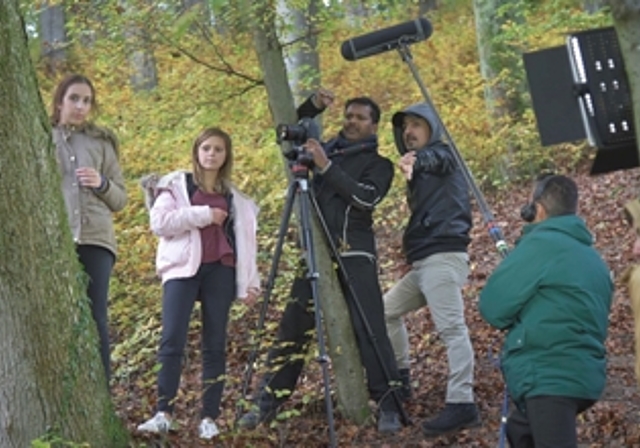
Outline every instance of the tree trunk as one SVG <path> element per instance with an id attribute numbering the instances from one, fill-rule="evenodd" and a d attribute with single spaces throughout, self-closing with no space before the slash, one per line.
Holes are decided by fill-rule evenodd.
<path id="1" fill-rule="evenodd" d="M 497 119 L 506 116 L 516 118 L 524 111 L 523 95 L 526 91 L 524 80 L 524 73 L 520 65 L 521 55 L 521 49 L 513 47 L 505 41 L 501 27 L 508 22 L 522 23 L 524 19 L 520 12 L 525 6 L 525 0 L 474 0 L 474 8 L 479 56 L 481 73 L 485 82 L 485 96 L 491 116 Z M 499 76 L 504 70 L 508 70 L 508 77 Z"/>
<path id="2" fill-rule="evenodd" d="M 312 232 L 318 267 L 322 314 L 328 337 L 328 347 L 337 386 L 338 398 L 342 413 L 349 419 L 357 423 L 363 423 L 369 415 L 368 398 L 363 372 L 347 306 L 338 283 L 330 256 L 321 231 L 314 219 Z M 254 22 L 253 41 L 265 81 L 272 117 L 276 123 L 293 123 L 297 120 L 293 98 L 288 83 L 281 45 L 277 38 L 275 22 L 275 9 L 264 2 L 254 2 L 251 7 L 254 8 L 252 16 Z"/>
<path id="3" fill-rule="evenodd" d="M 180 0 L 180 14 L 183 14 L 188 11 L 193 7 L 197 5 L 199 7 L 206 7 L 205 2 L 202 0 Z"/>
<path id="4" fill-rule="evenodd" d="M 304 100 L 320 86 L 320 71 L 319 56 L 317 50 L 317 39 L 315 35 L 311 19 L 315 17 L 318 6 L 316 0 L 311 0 L 306 11 L 291 7 L 286 0 L 279 0 L 278 5 L 278 15 L 282 17 L 285 24 L 281 29 L 280 34 L 282 40 L 289 44 L 285 49 L 285 60 L 289 83 L 296 102 Z"/>
<path id="5" fill-rule="evenodd" d="M 62 4 L 48 4 L 41 9 L 40 18 L 41 56 L 44 60 L 49 74 L 54 75 L 61 69 L 66 60 L 66 51 L 67 39 L 65 27 L 65 14 Z"/>
<path id="6" fill-rule="evenodd" d="M 355 27 L 361 26 L 365 18 L 369 16 L 369 9 L 366 3 L 362 0 L 348 0 L 341 4 L 345 11 L 345 19 L 347 23 Z"/>
<path id="7" fill-rule="evenodd" d="M 284 25 L 282 26 L 279 34 L 282 40 L 289 44 L 285 51 L 285 62 L 290 87 L 293 93 L 294 99 L 298 104 L 307 98 L 321 86 L 320 59 L 317 50 L 317 39 L 313 24 L 318 8 L 318 0 L 310 0 L 305 11 L 289 6 L 286 0 L 279 0 L 277 9 L 278 15 L 283 18 Z M 315 118 L 322 133 L 322 114 Z"/>
<path id="8" fill-rule="evenodd" d="M 98 350 L 97 333 L 81 281 L 81 270 L 76 258 L 60 192 L 60 180 L 52 146 L 49 126 L 40 97 L 34 70 L 29 55 L 24 25 L 17 0 L 0 1 L 0 100 L 3 105 L 3 118 L 0 122 L 0 215 L 3 221 L 0 236 L 0 383 L 0 447 L 21 448 L 31 446 L 31 441 L 47 434 L 71 441 L 88 443 L 92 446 L 122 448 L 127 446 L 127 437 L 113 411 Z"/>
<path id="9" fill-rule="evenodd" d="M 132 88 L 135 92 L 146 91 L 150 91 L 156 88 L 158 84 L 158 77 L 155 58 L 152 45 L 144 26 L 136 21 L 142 19 L 139 17 L 131 19 L 129 23 L 125 25 L 125 33 L 130 71 L 130 83 Z"/>
<path id="10" fill-rule="evenodd" d="M 637 147 L 640 155 L 640 0 L 631 0 L 619 1 L 609 0 L 609 5 L 611 9 L 618 38 L 625 65 L 627 75 L 631 93 L 634 113 L 634 125 Z"/>
<path id="11" fill-rule="evenodd" d="M 418 1 L 419 11 L 419 15 L 422 16 L 426 14 L 426 13 L 430 11 L 435 10 L 438 8 L 438 0 L 420 0 Z"/>
<path id="12" fill-rule="evenodd" d="M 584 8 L 587 13 L 590 14 L 594 14 L 596 13 L 602 8 L 603 4 L 603 0 L 585 0 L 584 4 Z"/>
<path id="13" fill-rule="evenodd" d="M 476 25 L 477 43 L 479 55 L 481 73 L 485 83 L 485 98 L 491 127 L 497 132 L 506 127 L 511 128 L 510 123 L 518 120 L 525 109 L 526 88 L 525 75 L 520 62 L 522 53 L 521 48 L 514 48 L 508 41 L 501 27 L 508 22 L 523 23 L 522 11 L 525 7 L 526 0 L 474 0 L 474 10 Z M 506 143 L 508 150 L 507 155 L 497 162 L 504 178 L 513 178 L 515 174 L 510 169 L 511 164 L 509 158 L 519 150 L 513 139 L 507 138 Z"/>
<path id="14" fill-rule="evenodd" d="M 141 41 L 142 45 L 132 49 L 129 55 L 130 71 L 131 69 L 130 81 L 132 88 L 135 92 L 146 91 L 150 91 L 156 88 L 158 84 L 158 79 L 155 58 L 153 52 L 144 43 L 144 39 Z"/>

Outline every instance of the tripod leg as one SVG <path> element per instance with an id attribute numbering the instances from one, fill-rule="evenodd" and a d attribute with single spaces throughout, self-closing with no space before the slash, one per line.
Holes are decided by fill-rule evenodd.
<path id="1" fill-rule="evenodd" d="M 342 280 L 342 284 L 348 288 L 353 308 L 357 311 L 358 316 L 361 321 L 369 342 L 375 354 L 380 369 L 386 382 L 389 386 L 395 404 L 403 424 L 410 425 L 411 421 L 405 411 L 400 394 L 399 388 L 392 385 L 392 378 L 387 365 L 379 349 L 376 336 L 371 327 L 358 296 L 351 283 L 349 274 L 341 257 L 331 237 L 331 235 L 315 198 L 311 195 L 311 202 L 323 232 L 326 241 L 329 246 L 330 252 L 333 259 L 336 263 Z M 399 377 L 394 379 L 399 381 Z"/>
<path id="2" fill-rule="evenodd" d="M 237 402 L 236 409 L 236 423 L 243 413 L 243 407 L 253 375 L 253 367 L 256 360 L 261 337 L 263 331 L 271 295 L 277 274 L 278 265 L 281 257 L 285 236 L 288 228 L 295 198 L 297 186 L 292 182 L 289 187 L 279 229 L 278 237 L 262 302 L 254 340 L 249 356 L 246 367 L 242 385 L 242 399 Z"/>
<path id="3" fill-rule="evenodd" d="M 302 245 L 305 252 L 313 302 L 315 310 L 315 322 L 319 353 L 318 361 L 321 365 L 322 371 L 326 412 L 329 427 L 330 447 L 336 447 L 336 440 L 333 407 L 330 391 L 330 382 L 328 368 L 328 363 L 329 359 L 326 352 L 322 322 L 322 314 L 319 301 L 318 280 L 319 276 L 316 261 L 313 241 L 311 229 L 310 210 L 310 197 L 308 183 L 308 179 L 298 179 L 299 189 L 298 188 L 301 227 L 302 235 Z"/>

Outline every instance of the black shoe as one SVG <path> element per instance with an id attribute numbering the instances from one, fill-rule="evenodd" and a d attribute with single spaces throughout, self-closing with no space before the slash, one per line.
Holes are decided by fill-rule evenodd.
<path id="1" fill-rule="evenodd" d="M 426 436 L 435 436 L 467 428 L 480 426 L 481 423 L 478 411 L 475 403 L 446 403 L 445 408 L 433 419 L 425 421 L 422 425 L 423 434 Z"/>
<path id="2" fill-rule="evenodd" d="M 398 413 L 394 411 L 380 411 L 378 419 L 378 431 L 381 433 L 385 433 L 390 434 L 398 432 L 402 427 L 399 417 Z"/>
<path id="3" fill-rule="evenodd" d="M 254 411 L 251 411 L 241 416 L 237 423 L 238 428 L 242 429 L 251 430 L 256 428 L 262 421 L 258 412 Z"/>
<path id="4" fill-rule="evenodd" d="M 411 399 L 412 394 L 410 380 L 410 369 L 399 369 L 399 374 L 401 382 L 400 392 L 400 396 L 403 401 L 407 401 Z"/>

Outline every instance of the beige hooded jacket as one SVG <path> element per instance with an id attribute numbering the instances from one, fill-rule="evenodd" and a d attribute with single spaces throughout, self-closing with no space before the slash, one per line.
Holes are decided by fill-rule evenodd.
<path id="1" fill-rule="evenodd" d="M 640 384 L 640 265 L 636 265 L 629 266 L 623 275 L 622 281 L 627 283 L 630 296 L 635 326 L 635 349 L 636 355 L 635 368 L 636 378 Z M 631 225 L 636 236 L 640 236 L 640 199 L 635 199 L 625 204 L 624 211 L 627 220 Z"/>
<path id="2" fill-rule="evenodd" d="M 127 195 L 124 184 L 124 180 L 118 161 L 118 146 L 117 139 L 110 131 L 92 124 L 77 127 L 57 126 L 53 128 L 53 140 L 56 146 L 57 158 L 62 176 L 62 189 L 72 236 L 76 244 L 101 246 L 116 254 L 116 241 L 112 218 L 112 214 L 123 209 L 127 202 Z M 80 167 L 92 167 L 103 176 L 104 187 L 100 190 L 80 186 L 74 171 Z"/>

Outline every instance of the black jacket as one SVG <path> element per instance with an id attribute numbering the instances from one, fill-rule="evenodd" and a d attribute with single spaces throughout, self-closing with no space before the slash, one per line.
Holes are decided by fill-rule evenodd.
<path id="1" fill-rule="evenodd" d="M 461 168 L 457 162 L 449 145 L 442 141 L 442 128 L 434 110 L 426 102 L 411 106 L 403 111 L 395 114 L 392 119 L 396 144 L 401 154 L 407 153 L 402 137 L 402 123 L 404 115 L 411 114 L 425 119 L 431 127 L 431 137 L 426 146 L 416 152 L 416 160 L 411 181 L 409 181 L 407 194 L 411 215 L 403 236 L 403 247 L 408 262 L 413 263 L 436 253 L 449 252 L 465 252 L 470 240 L 469 233 L 472 222 L 471 209 L 468 188 Z"/>
<path id="2" fill-rule="evenodd" d="M 323 147 L 329 156 L 332 163 L 328 169 L 322 174 L 314 172 L 313 186 L 316 200 L 335 244 L 342 255 L 361 252 L 376 257 L 376 250 L 372 214 L 375 206 L 388 193 L 393 177 L 393 165 L 390 160 L 378 154 L 377 136 L 357 142 L 348 142 L 340 133 L 336 138 L 324 143 Z M 312 117 L 322 112 L 308 99 L 298 109 L 299 118 Z M 348 150 L 341 154 L 342 149 L 358 147 L 360 148 Z"/>

